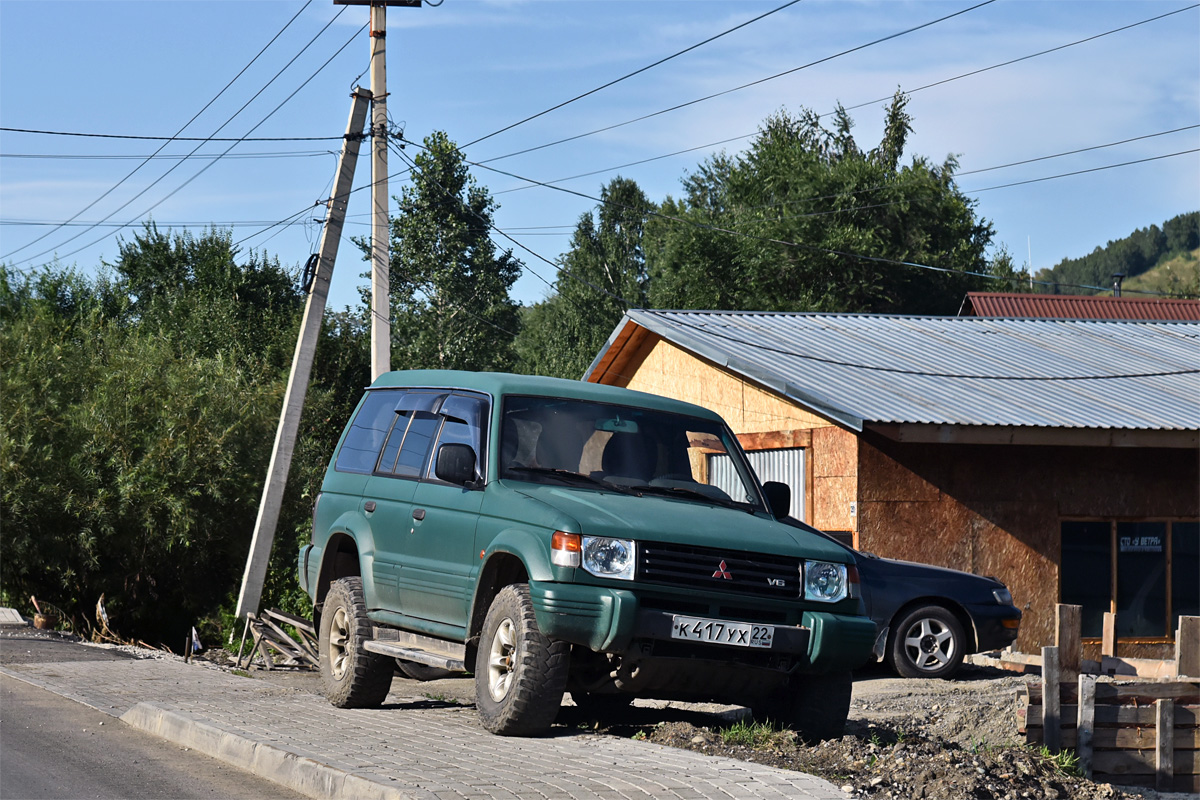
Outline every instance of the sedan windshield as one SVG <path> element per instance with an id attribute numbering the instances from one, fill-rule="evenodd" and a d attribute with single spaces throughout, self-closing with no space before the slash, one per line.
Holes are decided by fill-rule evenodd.
<path id="1" fill-rule="evenodd" d="M 658 495 L 696 502 L 762 510 L 758 489 L 729 429 L 718 421 L 640 408 L 558 398 L 512 396 L 505 399 L 500 441 L 500 470 L 503 478 Z"/>

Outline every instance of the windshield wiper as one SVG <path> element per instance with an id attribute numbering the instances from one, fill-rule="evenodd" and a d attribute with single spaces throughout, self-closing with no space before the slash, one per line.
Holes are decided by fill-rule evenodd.
<path id="1" fill-rule="evenodd" d="M 524 472 L 556 478 L 568 483 L 581 482 L 601 488 L 628 494 L 638 494 L 632 490 L 582 473 L 563 469 L 538 467 L 515 466 L 508 468 L 507 472 Z"/>
<path id="2" fill-rule="evenodd" d="M 661 494 L 669 496 L 677 496 L 684 497 L 739 510 L 744 510 L 754 514 L 754 509 L 748 507 L 744 504 L 740 504 L 733 500 L 712 496 L 699 491 L 682 487 L 668 486 L 638 485 L 629 488 L 637 491 Z"/>

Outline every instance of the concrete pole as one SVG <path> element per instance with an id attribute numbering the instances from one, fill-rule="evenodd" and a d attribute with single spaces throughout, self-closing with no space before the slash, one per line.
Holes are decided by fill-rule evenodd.
<path id="1" fill-rule="evenodd" d="M 319 260 L 306 304 L 286 390 L 284 401 L 237 605 L 237 618 L 258 612 L 272 544 L 294 448 L 337 252 L 340 240 L 371 94 L 359 88 L 352 96 L 354 100 L 341 152 L 338 173 L 331 193 L 319 250 Z"/>
<path id="2" fill-rule="evenodd" d="M 388 217 L 388 144 L 385 44 L 386 40 L 386 5 L 381 1 L 373 0 L 371 5 L 370 30 L 371 52 L 370 71 L 372 99 L 372 288 L 371 311 L 371 381 L 390 370 L 390 292 L 389 271 L 390 267 L 389 246 L 390 233 Z"/>

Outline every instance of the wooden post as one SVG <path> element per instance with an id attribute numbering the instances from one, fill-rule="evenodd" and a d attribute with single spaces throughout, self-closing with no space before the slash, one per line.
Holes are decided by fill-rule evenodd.
<path id="1" fill-rule="evenodd" d="M 1078 679 L 1078 687 L 1077 737 L 1076 750 L 1079 769 L 1087 779 L 1091 779 L 1092 775 L 1093 738 L 1095 711 L 1095 694 L 1096 680 L 1094 676 L 1079 674 Z"/>
<path id="2" fill-rule="evenodd" d="M 1173 741 L 1174 733 L 1174 702 L 1170 699 L 1157 699 L 1156 704 L 1156 760 L 1155 787 L 1157 791 L 1168 791 L 1172 788 L 1174 776 Z"/>
<path id="3" fill-rule="evenodd" d="M 1080 674 L 1082 658 L 1081 629 L 1081 617 L 1082 607 L 1077 605 L 1056 604 L 1056 615 L 1055 642 L 1059 650 L 1061 673 L 1061 680 L 1072 681 Z"/>
<path id="4" fill-rule="evenodd" d="M 1101 655 L 1104 656 L 1116 657 L 1117 653 L 1116 640 L 1116 614 L 1113 612 L 1104 612 L 1103 621 Z"/>
<path id="5" fill-rule="evenodd" d="M 1043 700 L 1043 734 L 1045 747 L 1052 754 L 1057 754 L 1061 748 L 1061 731 L 1060 727 L 1061 711 L 1061 702 L 1059 650 L 1057 646 L 1044 646 L 1042 650 Z"/>
<path id="6" fill-rule="evenodd" d="M 1179 627 L 1176 633 L 1176 676 L 1200 677 L 1200 617 L 1194 616 L 1179 616 Z"/>

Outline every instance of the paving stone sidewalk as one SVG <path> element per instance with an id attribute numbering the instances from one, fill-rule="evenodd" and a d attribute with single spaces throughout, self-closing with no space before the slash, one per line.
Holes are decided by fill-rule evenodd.
<path id="1" fill-rule="evenodd" d="M 398 800 L 736 800 L 750 798 L 834 800 L 846 797 L 837 787 L 814 776 L 613 737 L 564 733 L 543 738 L 525 739 L 493 736 L 480 729 L 474 708 L 392 693 L 382 709 L 344 710 L 331 707 L 323 698 L 176 659 L 151 659 L 7 664 L 1 672 L 85 704 L 142 729 L 234 764 L 314 797 L 392 798 Z"/>

